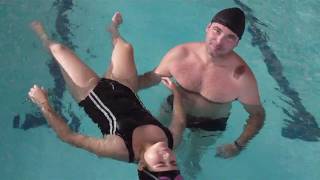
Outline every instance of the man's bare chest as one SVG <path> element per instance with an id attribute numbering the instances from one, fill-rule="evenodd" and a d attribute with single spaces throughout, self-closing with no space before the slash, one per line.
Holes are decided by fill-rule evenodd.
<path id="1" fill-rule="evenodd" d="M 230 69 L 221 67 L 208 67 L 186 64 L 182 64 L 178 67 L 175 67 L 172 73 L 173 76 L 179 84 L 181 86 L 186 90 L 192 92 L 197 93 L 207 99 L 214 102 L 228 102 L 232 101 L 238 97 L 238 89 L 237 80 L 234 78 L 233 73 Z"/>

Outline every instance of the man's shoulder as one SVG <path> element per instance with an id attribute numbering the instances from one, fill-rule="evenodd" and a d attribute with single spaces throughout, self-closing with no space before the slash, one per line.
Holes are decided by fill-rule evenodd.
<path id="1" fill-rule="evenodd" d="M 251 68 L 249 66 L 243 58 L 235 52 L 234 51 L 231 55 L 231 57 L 229 57 L 231 61 L 230 61 L 231 63 L 229 64 L 232 64 L 236 70 L 239 69 L 246 70 L 242 72 L 245 72 L 247 75 L 252 76 L 253 74 Z"/>
<path id="2" fill-rule="evenodd" d="M 174 54 L 177 56 L 181 57 L 180 58 L 188 56 L 191 54 L 192 54 L 196 53 L 198 49 L 200 49 L 203 44 L 199 42 L 189 42 L 191 43 L 186 43 L 178 45 L 173 48 L 169 51 L 169 53 Z"/>
<path id="3" fill-rule="evenodd" d="M 233 63 L 238 64 L 248 65 L 247 64 L 245 61 L 237 52 L 234 51 L 233 50 L 231 54 L 230 52 L 230 56 L 229 59 L 230 57 L 233 61 Z"/>
<path id="4" fill-rule="evenodd" d="M 184 43 L 176 46 L 173 48 L 172 49 L 172 50 L 179 51 L 192 51 L 203 46 L 203 43 L 199 42 L 187 42 L 189 43 Z"/>
<path id="5" fill-rule="evenodd" d="M 238 54 L 234 52 L 231 56 L 231 60 L 229 66 L 230 64 L 233 68 L 234 72 L 234 77 L 239 80 L 245 81 L 249 83 L 254 82 L 255 80 L 255 76 L 253 72 L 249 66 L 242 57 L 238 55 Z"/>
<path id="6" fill-rule="evenodd" d="M 199 48 L 205 45 L 204 44 L 203 42 L 187 42 L 189 43 L 184 43 L 176 46 L 176 48 L 180 48 L 189 49 L 191 50 L 195 48 Z"/>
<path id="7" fill-rule="evenodd" d="M 239 56 L 238 56 L 237 60 L 237 64 L 235 67 L 234 75 L 235 79 L 237 79 L 239 87 L 239 95 L 238 100 L 243 103 L 245 104 L 249 104 L 254 105 L 260 104 L 260 100 L 256 78 L 253 72 L 247 63 Z"/>

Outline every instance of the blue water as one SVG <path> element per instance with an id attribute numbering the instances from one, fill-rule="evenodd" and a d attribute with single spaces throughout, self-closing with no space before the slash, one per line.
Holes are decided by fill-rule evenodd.
<path id="1" fill-rule="evenodd" d="M 0 105 L 2 112 L 0 116 L 0 172 L 2 179 L 18 180 L 29 179 L 53 180 L 58 179 L 137 179 L 135 165 L 97 157 L 82 150 L 74 148 L 61 142 L 42 120 L 35 107 L 25 99 L 31 85 L 36 83 L 49 88 L 56 110 L 63 115 L 74 130 L 86 134 L 99 137 L 100 135 L 97 129 L 73 101 L 65 88 L 60 74 L 52 60 L 28 26 L 31 21 L 35 19 L 42 21 L 50 34 L 73 49 L 90 67 L 100 74 L 105 72 L 111 54 L 111 42 L 104 28 L 116 10 L 120 10 L 125 18 L 120 32 L 134 45 L 138 71 L 142 73 L 151 69 L 158 65 L 161 58 L 168 50 L 178 44 L 186 42 L 204 40 L 204 30 L 212 15 L 220 9 L 232 6 L 242 7 L 247 15 L 247 29 L 236 51 L 243 57 L 255 73 L 259 86 L 261 97 L 267 116 L 265 126 L 245 151 L 235 158 L 226 160 L 214 157 L 216 147 L 221 144 L 232 142 L 240 133 L 247 115 L 239 103 L 234 104 L 227 131 L 205 152 L 200 162 L 201 170 L 195 179 L 234 179 L 245 180 L 294 179 L 315 180 L 320 179 L 320 149 L 319 136 L 320 113 L 316 105 L 320 100 L 320 69 L 319 33 L 320 21 L 319 17 L 320 2 L 315 0 L 295 1 L 279 1 L 273 0 L 260 2 L 248 0 L 239 1 L 211 0 L 176 0 L 158 1 L 142 0 L 126 1 L 122 0 L 115 2 L 108 0 L 81 1 L 59 0 L 44 1 L 34 0 L 27 2 L 20 0 L 0 0 L 0 45 L 1 73 L 0 90 L 1 98 Z M 146 106 L 156 117 L 159 112 L 160 104 L 169 92 L 160 85 L 138 93 Z M 182 172 L 193 172 L 181 165 Z M 188 141 L 188 130 L 183 140 Z M 179 161 L 183 161 L 183 157 L 178 155 Z M 186 179 L 193 179 L 187 175 Z"/>

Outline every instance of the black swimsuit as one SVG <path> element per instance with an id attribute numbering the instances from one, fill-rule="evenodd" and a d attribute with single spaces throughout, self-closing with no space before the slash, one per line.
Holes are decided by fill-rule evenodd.
<path id="1" fill-rule="evenodd" d="M 135 158 L 134 157 L 134 153 L 132 145 L 132 136 L 133 132 L 137 127 L 145 125 L 155 125 L 162 129 L 166 135 L 168 140 L 168 145 L 172 150 L 173 144 L 173 140 L 172 135 L 168 128 L 164 127 L 161 123 L 152 116 L 150 112 L 146 110 L 135 94 L 127 87 L 114 80 L 106 79 L 102 78 L 98 83 L 95 88 L 91 91 L 87 97 L 78 104 L 83 107 L 85 111 L 93 121 L 94 123 L 98 124 L 102 134 L 107 135 L 107 134 L 116 135 L 120 136 L 124 141 L 126 145 L 128 151 L 129 157 L 129 162 L 133 162 Z"/>
<path id="2" fill-rule="evenodd" d="M 216 119 L 213 119 L 209 117 L 201 117 L 195 116 L 188 114 L 186 114 L 186 127 L 189 128 L 196 128 L 208 131 L 223 131 L 225 130 L 227 125 L 227 121 L 229 117 L 225 117 Z M 169 95 L 167 98 L 167 102 L 171 109 L 173 109 L 173 95 Z"/>

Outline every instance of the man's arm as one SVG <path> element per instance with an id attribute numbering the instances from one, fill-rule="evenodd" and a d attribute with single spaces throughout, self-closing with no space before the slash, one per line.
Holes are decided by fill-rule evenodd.
<path id="1" fill-rule="evenodd" d="M 181 100 L 181 96 L 178 91 L 174 91 L 173 94 L 174 95 L 173 106 L 172 118 L 171 123 L 169 127 L 173 135 L 174 141 L 174 148 L 175 148 L 180 144 L 182 137 L 184 129 L 185 131 L 186 123 L 186 117 L 182 104 Z"/>
<path id="2" fill-rule="evenodd" d="M 247 72 L 246 71 L 246 76 L 244 76 L 241 82 L 242 86 L 239 98 L 238 99 L 241 103 L 246 111 L 248 112 L 249 116 L 246 122 L 246 124 L 243 131 L 240 136 L 235 142 L 239 149 L 239 147 L 245 147 L 248 143 L 259 131 L 263 126 L 265 118 L 265 111 L 262 105 L 261 105 L 259 93 L 257 83 L 255 78 L 253 74 L 249 68 Z"/>
<path id="3" fill-rule="evenodd" d="M 257 83 L 254 76 L 252 72 L 248 68 L 248 70 L 242 79 L 239 83 L 243 87 L 240 90 L 238 99 L 249 114 L 249 117 L 246 122 L 247 122 L 240 136 L 232 143 L 223 145 L 217 148 L 217 155 L 224 158 L 228 158 L 236 155 L 240 153 L 243 148 L 247 147 L 248 142 L 256 135 L 263 126 L 265 118 L 265 112 L 263 107 L 261 104 L 258 90 Z"/>
<path id="4" fill-rule="evenodd" d="M 249 114 L 249 117 L 243 131 L 240 136 L 235 142 L 235 143 L 241 150 L 241 147 L 245 147 L 248 143 L 259 131 L 263 126 L 265 118 L 265 111 L 262 105 L 252 105 L 242 104 L 245 109 Z"/>
<path id="5" fill-rule="evenodd" d="M 173 61 L 179 60 L 183 58 L 186 54 L 186 51 L 184 47 L 183 49 L 183 45 L 181 45 L 171 49 L 162 59 L 159 65 L 154 70 L 150 71 L 138 76 L 138 86 L 139 90 L 143 89 L 148 88 L 157 84 L 161 82 L 161 77 L 172 77 L 172 75 L 170 71 L 170 67 Z"/>
<path id="6" fill-rule="evenodd" d="M 139 90 L 148 88 L 157 84 L 161 81 L 161 76 L 159 74 L 155 73 L 155 70 L 151 71 L 150 71 L 138 76 L 138 88 Z"/>
<path id="7" fill-rule="evenodd" d="M 174 144 L 174 148 L 176 148 L 180 143 L 182 138 L 183 132 L 186 126 L 186 117 L 181 100 L 181 96 L 175 84 L 168 78 L 162 78 L 162 82 L 171 90 L 174 96 L 173 103 L 173 109 L 171 122 L 169 128 L 173 136 Z"/>

